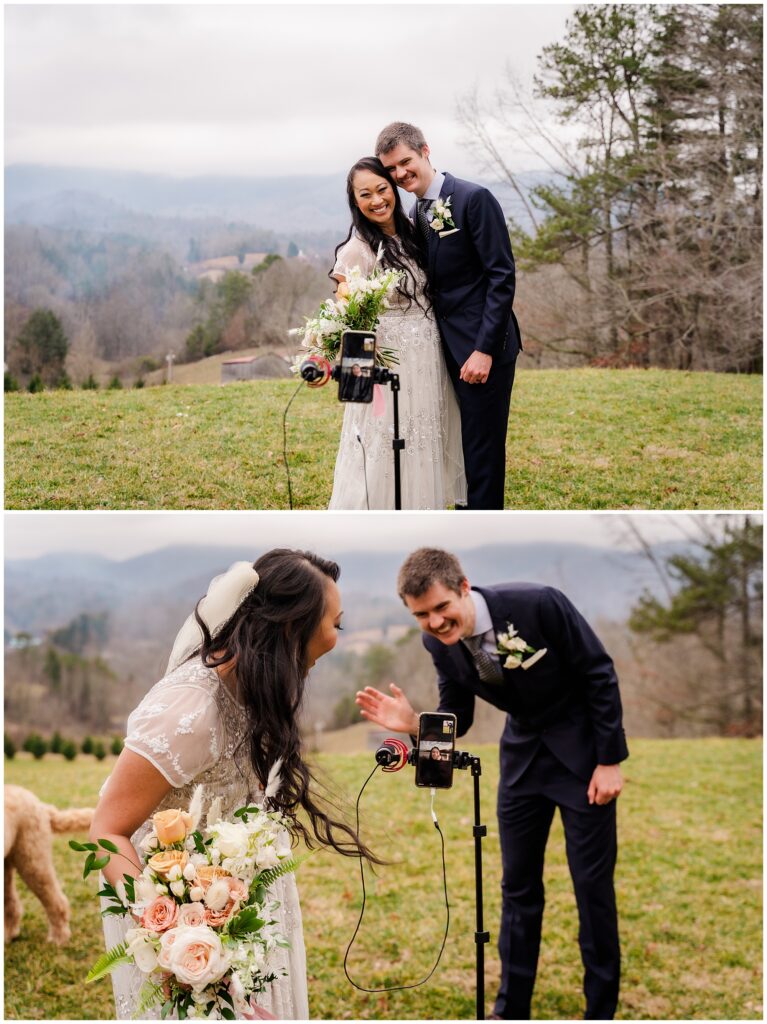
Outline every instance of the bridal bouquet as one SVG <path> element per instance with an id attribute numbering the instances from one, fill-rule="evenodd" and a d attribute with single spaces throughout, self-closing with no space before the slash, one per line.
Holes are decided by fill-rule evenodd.
<path id="1" fill-rule="evenodd" d="M 319 356 L 331 363 L 337 360 L 343 332 L 349 330 L 372 332 L 377 328 L 382 311 L 389 306 L 389 299 L 402 276 L 399 270 L 377 270 L 365 277 L 357 266 L 349 272 L 348 281 L 339 283 L 335 300 L 329 299 L 324 301 L 315 317 L 306 319 L 304 327 L 294 329 L 291 333 L 302 337 L 302 346 L 306 351 L 298 357 L 292 368 L 297 373 L 301 363 L 307 356 Z M 380 365 L 391 366 L 398 362 L 395 351 L 376 347 L 376 360 Z"/>
<path id="2" fill-rule="evenodd" d="M 220 818 L 220 800 L 216 797 L 208 812 L 206 829 L 198 828 L 203 794 L 199 786 L 187 811 L 168 809 L 153 815 L 153 828 L 140 844 L 145 865 L 137 879 L 125 874 L 115 885 L 105 883 L 99 894 L 111 903 L 101 914 L 133 915 L 139 923 L 128 930 L 124 941 L 102 955 L 87 975 L 88 982 L 102 978 L 122 963 L 132 963 L 146 976 L 135 1015 L 139 1017 L 150 1008 L 160 1008 L 162 1018 L 175 1011 L 179 1019 L 194 1018 L 221 1019 L 253 1018 L 257 1013 L 251 1000 L 279 976 L 271 964 L 275 950 L 290 944 L 276 929 L 270 913 L 277 906 L 269 891 L 276 879 L 296 868 L 283 815 L 250 805 L 236 810 L 231 821 Z M 100 871 L 119 850 L 110 840 L 100 839 L 98 843 L 69 842 L 72 849 L 87 852 L 83 877 L 92 871 Z"/>

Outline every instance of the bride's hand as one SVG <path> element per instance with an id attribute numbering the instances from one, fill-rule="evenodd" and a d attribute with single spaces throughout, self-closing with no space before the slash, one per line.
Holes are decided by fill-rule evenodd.
<path id="1" fill-rule="evenodd" d="M 355 700 L 363 717 L 385 729 L 414 735 L 418 730 L 418 717 L 403 691 L 392 683 L 389 684 L 392 696 L 388 696 L 372 687 L 357 692 Z"/>

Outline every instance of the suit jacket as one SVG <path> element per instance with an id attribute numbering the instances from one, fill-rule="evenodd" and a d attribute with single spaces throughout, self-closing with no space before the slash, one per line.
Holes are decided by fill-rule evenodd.
<path id="1" fill-rule="evenodd" d="M 513 363 L 521 347 L 519 328 L 512 309 L 515 287 L 515 266 L 506 222 L 499 203 L 486 188 L 445 174 L 439 198 L 451 198 L 452 215 L 457 231 L 443 237 L 430 228 L 428 232 L 428 274 L 433 296 L 435 314 L 443 341 L 460 367 L 474 349 L 489 354 L 499 364 Z"/>
<path id="2" fill-rule="evenodd" d="M 472 657 L 463 644 L 447 645 L 425 633 L 422 640 L 437 669 L 440 697 L 439 710 L 456 714 L 458 736 L 466 732 L 472 723 L 476 696 L 509 713 L 501 742 L 501 771 L 503 782 L 513 783 L 520 777 L 542 743 L 575 775 L 587 781 L 597 764 L 616 764 L 629 756 L 622 724 L 622 707 L 614 664 L 593 630 L 565 595 L 554 588 L 525 582 L 476 588 L 486 600 L 496 635 L 507 631 L 510 623 L 528 644 L 538 650 L 546 648 L 548 653 L 528 669 L 503 669 L 503 682 L 495 685 L 481 682 Z"/>

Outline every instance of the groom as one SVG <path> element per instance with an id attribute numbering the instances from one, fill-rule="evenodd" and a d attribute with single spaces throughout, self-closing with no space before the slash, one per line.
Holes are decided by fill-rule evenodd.
<path id="1" fill-rule="evenodd" d="M 459 401 L 469 509 L 502 509 L 504 505 L 505 446 L 516 356 L 521 348 L 519 329 L 512 308 L 515 286 L 515 268 L 506 222 L 498 202 L 487 189 L 435 170 L 429 161 L 430 151 L 420 128 L 397 121 L 383 129 L 376 142 L 376 154 L 401 188 L 418 196 L 413 216 L 417 234 L 425 253 L 434 306 L 450 376 Z M 444 208 L 448 215 L 439 217 Z"/>
<path id="2" fill-rule="evenodd" d="M 491 1019 L 529 1020 L 541 935 L 544 901 L 543 873 L 545 849 L 554 812 L 559 807 L 580 920 L 579 941 L 584 967 L 585 1019 L 612 1019 L 618 1002 L 620 953 L 613 877 L 617 851 L 616 800 L 623 785 L 618 763 L 628 756 L 622 721 L 621 702 L 613 662 L 586 621 L 563 594 L 553 588 L 523 582 L 471 588 L 455 555 L 439 549 L 421 548 L 407 558 L 398 576 L 398 592 L 424 632 L 423 641 L 437 672 L 440 711 L 456 714 L 458 736 L 470 728 L 477 696 L 508 713 L 500 749 L 500 778 L 497 807 L 503 868 L 500 933 L 501 981 Z M 403 691 L 391 683 L 392 697 L 370 687 L 355 696 L 363 717 L 389 730 L 416 734 L 419 720 Z"/>

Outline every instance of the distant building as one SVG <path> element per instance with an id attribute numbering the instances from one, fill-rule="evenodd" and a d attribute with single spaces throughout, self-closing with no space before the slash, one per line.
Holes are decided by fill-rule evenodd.
<path id="1" fill-rule="evenodd" d="M 233 271 L 248 274 L 267 257 L 267 253 L 245 253 L 241 262 L 238 255 L 219 257 L 187 264 L 186 268 L 187 272 L 197 279 L 205 279 L 217 282 L 228 272 Z"/>
<path id="2" fill-rule="evenodd" d="M 272 352 L 268 352 L 261 355 L 229 359 L 221 363 L 221 384 L 237 381 L 265 379 L 286 378 L 291 377 L 290 363 L 280 355 Z"/>

